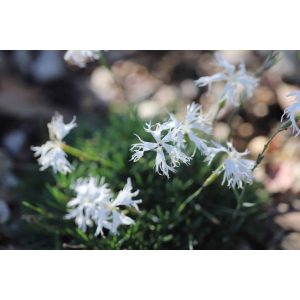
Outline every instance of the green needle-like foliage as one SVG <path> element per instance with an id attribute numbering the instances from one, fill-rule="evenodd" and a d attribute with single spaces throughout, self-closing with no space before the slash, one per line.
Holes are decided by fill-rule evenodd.
<path id="1" fill-rule="evenodd" d="M 42 173 L 38 171 L 38 166 L 25 171 L 23 175 L 23 185 L 20 195 L 23 201 L 23 221 L 20 227 L 20 238 L 24 248 L 43 249 L 237 249 L 245 242 L 253 248 L 259 249 L 264 248 L 264 241 L 267 234 L 264 229 L 266 216 L 265 207 L 269 198 L 261 185 L 257 183 L 247 187 L 242 200 L 245 205 L 237 209 L 237 197 L 234 192 L 221 184 L 222 177 L 217 179 L 213 184 L 204 189 L 202 193 L 185 207 L 183 211 L 178 211 L 181 204 L 202 185 L 205 180 L 218 165 L 217 159 L 212 166 L 207 166 L 199 152 L 197 152 L 190 166 L 181 165 L 176 173 L 171 175 L 170 180 L 153 172 L 155 153 L 149 152 L 139 161 L 135 163 L 131 162 L 130 145 L 137 142 L 134 132 L 147 141 L 148 135 L 143 131 L 144 121 L 139 119 L 134 112 L 124 114 L 113 114 L 106 120 L 93 123 L 90 119 L 78 118 L 79 127 L 73 131 L 66 143 L 95 157 L 99 156 L 110 163 L 104 165 L 93 161 L 72 159 L 75 171 L 66 176 L 59 174 L 53 175 L 50 169 Z M 132 178 L 134 190 L 140 189 L 139 198 L 144 199 L 140 206 L 141 214 L 130 210 L 129 214 L 136 222 L 133 226 L 119 226 L 119 235 L 113 236 L 106 232 L 106 237 L 94 237 L 95 228 L 91 228 L 85 233 L 78 229 L 73 220 L 67 220 L 63 217 L 67 213 L 66 204 L 74 195 L 69 186 L 78 178 L 90 176 L 104 177 L 114 192 L 122 189 L 128 176 Z"/>

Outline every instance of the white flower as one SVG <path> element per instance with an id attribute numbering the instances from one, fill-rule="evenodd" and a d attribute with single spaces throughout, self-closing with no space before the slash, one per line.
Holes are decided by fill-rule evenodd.
<path id="1" fill-rule="evenodd" d="M 254 91 L 258 85 L 258 79 L 251 75 L 247 73 L 244 62 L 239 65 L 239 70 L 236 70 L 235 66 L 231 64 L 223 58 L 220 54 L 216 53 L 216 58 L 219 66 L 225 69 L 224 71 L 210 76 L 206 76 L 202 77 L 195 81 L 196 85 L 200 87 L 207 86 L 210 88 L 213 82 L 221 81 L 225 81 L 225 86 L 221 96 L 221 99 L 225 98 L 235 106 L 238 106 L 240 103 L 240 99 L 243 94 L 248 98 L 252 96 Z"/>
<path id="2" fill-rule="evenodd" d="M 76 192 L 76 197 L 72 199 L 68 202 L 67 206 L 70 210 L 66 217 L 68 219 L 74 218 L 77 225 L 81 230 L 85 232 L 88 227 L 93 227 L 93 221 L 101 203 L 107 201 L 112 197 L 111 192 L 107 184 L 104 183 L 104 179 L 101 180 L 99 185 L 97 178 L 91 177 L 89 178 L 79 178 L 76 182 L 71 188 Z"/>
<path id="3" fill-rule="evenodd" d="M 132 207 L 139 211 L 137 204 L 142 202 L 142 200 L 134 200 L 132 199 L 138 195 L 139 191 L 132 192 L 132 185 L 130 177 L 127 179 L 127 183 L 114 200 L 112 192 L 102 178 L 99 184 L 97 179 L 91 176 L 90 178 L 78 179 L 73 188 L 76 193 L 76 197 L 70 200 L 67 205 L 69 212 L 66 216 L 65 219 L 75 219 L 75 222 L 80 229 L 85 232 L 88 227 L 96 226 L 95 236 L 103 235 L 103 228 L 108 229 L 113 234 L 117 234 L 118 225 L 130 225 L 134 223 L 134 220 L 127 216 L 120 210 L 119 206 Z"/>
<path id="4" fill-rule="evenodd" d="M 207 150 L 205 161 L 210 165 L 216 156 L 217 155 L 222 152 L 228 153 L 228 149 L 225 147 L 213 141 L 213 143 L 212 141 L 213 147 L 210 146 Z"/>
<path id="5" fill-rule="evenodd" d="M 100 51 L 96 50 L 67 50 L 64 56 L 65 61 L 69 62 L 70 64 L 75 65 L 81 68 L 82 68 L 86 67 L 87 63 L 91 62 L 92 61 L 97 60 L 99 59 L 101 54 Z"/>
<path id="6" fill-rule="evenodd" d="M 213 82 L 223 81 L 227 79 L 226 78 L 225 74 L 221 73 L 217 73 L 211 76 L 205 76 L 201 77 L 197 80 L 195 82 L 197 86 L 201 87 L 208 86 L 209 90 L 211 87 Z"/>
<path id="7" fill-rule="evenodd" d="M 174 115 L 170 115 L 170 119 L 169 123 L 171 128 L 179 128 L 178 139 L 178 143 L 179 147 L 184 148 L 185 144 L 184 136 L 187 135 L 188 137 L 203 154 L 206 154 L 207 148 L 207 141 L 204 139 L 199 137 L 198 134 L 200 133 L 209 135 L 212 131 L 212 124 L 211 117 L 207 114 L 202 111 L 202 107 L 200 105 L 193 102 L 192 104 L 187 106 L 187 112 L 183 122 L 178 122 Z"/>
<path id="8" fill-rule="evenodd" d="M 36 157 L 40 156 L 38 159 L 38 163 L 41 165 L 40 170 L 43 171 L 49 167 L 52 167 L 55 173 L 58 172 L 65 174 L 69 173 L 72 171 L 72 167 L 70 163 L 67 159 L 66 157 L 67 157 L 66 153 L 60 148 L 60 144 L 58 142 L 52 141 L 47 141 L 46 143 L 41 146 L 32 146 L 31 149 L 35 152 L 34 155 Z"/>
<path id="9" fill-rule="evenodd" d="M 58 113 L 55 113 L 50 123 L 47 124 L 47 125 L 49 132 L 49 136 L 51 140 L 55 140 L 62 141 L 67 134 L 69 134 L 70 131 L 77 126 L 76 121 L 76 117 L 73 117 L 72 121 L 69 123 L 65 124 L 63 121 L 63 116 Z"/>
<path id="10" fill-rule="evenodd" d="M 131 151 L 134 152 L 131 159 L 135 162 L 139 160 L 144 154 L 144 152 L 151 151 L 156 151 L 155 171 L 159 174 L 167 176 L 169 179 L 169 171 L 175 172 L 175 168 L 181 163 L 189 164 L 191 158 L 182 152 L 178 146 L 177 148 L 177 142 L 178 134 L 180 130 L 179 128 L 170 128 L 170 124 L 167 122 L 162 124 L 157 123 L 155 128 L 153 131 L 151 123 L 147 123 L 144 129 L 146 132 L 151 134 L 155 141 L 156 142 L 149 142 L 143 141 L 137 134 L 137 136 L 141 143 L 132 144 Z"/>
<path id="11" fill-rule="evenodd" d="M 118 234 L 117 228 L 121 225 L 130 225 L 134 224 L 134 220 L 126 215 L 118 209 L 118 207 L 113 205 L 111 202 L 108 202 L 103 209 L 99 209 L 97 214 L 95 218 L 95 222 L 97 226 L 96 233 L 95 231 L 95 236 L 97 236 L 101 233 L 102 236 L 103 234 L 103 228 L 105 228 L 109 230 L 111 234 L 116 235 L 114 234 Z"/>
<path id="12" fill-rule="evenodd" d="M 283 114 L 281 118 L 281 122 L 283 122 L 284 118 L 287 117 L 290 121 L 292 123 L 291 126 L 293 133 L 295 133 L 296 136 L 300 135 L 300 129 L 297 123 L 296 118 L 299 115 L 300 111 L 300 91 L 296 91 L 291 93 L 290 94 L 289 92 L 288 97 L 295 96 L 295 99 L 291 106 L 290 106 L 285 109 Z"/>
<path id="13" fill-rule="evenodd" d="M 2 224 L 6 222 L 7 222 L 10 217 L 10 210 L 6 202 L 0 199 L 0 223 L 2 223 Z"/>
<path id="14" fill-rule="evenodd" d="M 235 188 L 243 188 L 243 184 L 246 183 L 251 184 L 254 180 L 252 170 L 255 164 L 254 160 L 245 159 L 241 158 L 248 154 L 248 151 L 243 152 L 239 152 L 235 149 L 231 143 L 227 143 L 227 148 L 214 142 L 214 147 L 210 147 L 209 150 L 210 150 L 206 159 L 208 161 L 209 165 L 218 153 L 226 153 L 227 155 L 222 165 L 222 169 L 220 172 L 224 171 L 223 181 L 222 182 L 222 186 L 226 181 L 228 187 Z"/>
<path id="15" fill-rule="evenodd" d="M 48 127 L 50 140 L 41 146 L 32 146 L 31 150 L 35 152 L 34 155 L 36 157 L 41 156 L 38 158 L 38 162 L 41 166 L 40 170 L 42 171 L 48 168 L 48 167 L 52 167 L 55 173 L 59 172 L 63 174 L 69 173 L 72 171 L 72 167 L 70 163 L 67 159 L 67 154 L 61 149 L 63 139 L 73 128 L 77 126 L 75 116 L 70 123 L 66 124 L 63 121 L 63 116 L 57 113 L 53 117 L 50 123 L 48 123 Z"/>
<path id="16" fill-rule="evenodd" d="M 126 184 L 123 189 L 118 194 L 114 201 L 112 198 L 104 202 L 101 209 L 99 210 L 95 221 L 97 225 L 97 228 L 95 233 L 96 237 L 100 232 L 103 236 L 103 227 L 109 230 L 113 234 L 118 234 L 117 230 L 119 225 L 130 225 L 134 223 L 134 220 L 124 214 L 120 211 L 119 206 L 133 207 L 138 213 L 139 211 L 138 204 L 142 202 L 142 199 L 134 200 L 133 201 L 133 197 L 135 197 L 139 194 L 139 190 L 132 192 L 132 183 L 129 177 Z"/>
<path id="17" fill-rule="evenodd" d="M 101 233 L 103 236 L 103 227 L 109 230 L 113 234 L 118 234 L 117 228 L 121 225 L 130 225 L 134 223 L 134 220 L 127 216 L 120 210 L 119 206 L 132 207 L 139 212 L 137 204 L 142 202 L 142 199 L 137 200 L 133 200 L 133 197 L 136 197 L 138 195 L 139 191 L 132 192 L 132 185 L 131 180 L 129 177 L 126 184 L 123 189 L 119 193 L 115 199 L 111 198 L 113 197 L 103 199 L 95 217 L 94 220 L 97 227 L 95 234 L 95 237 Z"/>
<path id="18" fill-rule="evenodd" d="M 203 112 L 202 109 L 201 105 L 197 104 L 193 102 L 193 103 L 187 106 L 187 112 L 186 117 L 184 123 L 184 127 L 187 133 L 189 133 L 192 129 L 196 129 L 207 134 L 211 134 L 212 130 L 212 122 L 211 117 Z"/>
<path id="19" fill-rule="evenodd" d="M 124 186 L 123 190 L 120 191 L 113 203 L 116 206 L 126 206 L 130 207 L 130 206 L 134 207 L 138 212 L 139 210 L 137 204 L 141 203 L 142 201 L 141 199 L 137 200 L 133 200 L 133 197 L 135 197 L 139 194 L 139 190 L 132 192 L 132 183 L 130 178 L 128 178 L 127 181 L 126 185 Z"/>

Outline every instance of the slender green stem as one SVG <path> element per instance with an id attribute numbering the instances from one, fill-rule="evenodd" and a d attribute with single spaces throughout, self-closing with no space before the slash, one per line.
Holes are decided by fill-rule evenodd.
<path id="1" fill-rule="evenodd" d="M 264 158 L 264 155 L 266 151 L 270 144 L 277 134 L 278 134 L 283 131 L 287 130 L 292 124 L 292 122 L 291 121 L 287 121 L 280 126 L 270 137 L 268 141 L 264 146 L 262 151 L 260 154 L 259 153 L 255 162 L 255 164 L 252 170 L 253 171 L 255 170 Z M 295 117 L 295 120 L 296 122 L 300 121 L 300 113 L 299 115 Z"/>
<path id="2" fill-rule="evenodd" d="M 276 64 L 279 60 L 279 56 L 280 52 L 278 51 L 271 51 L 271 52 L 267 57 L 260 68 L 256 71 L 254 75 L 257 77 L 261 77 L 262 74 Z"/>
<path id="3" fill-rule="evenodd" d="M 82 161 L 85 160 L 89 160 L 94 161 L 106 166 L 111 166 L 111 164 L 109 161 L 102 158 L 101 157 L 89 154 L 86 153 L 81 150 L 78 149 L 70 146 L 64 143 L 62 143 L 61 146 L 64 151 L 69 154 L 77 158 Z"/>
<path id="4" fill-rule="evenodd" d="M 181 213 L 190 202 L 200 195 L 204 188 L 205 188 L 210 185 L 217 179 L 221 172 L 223 168 L 223 165 L 220 165 L 205 181 L 201 187 L 199 188 L 191 195 L 180 205 L 178 209 L 178 213 Z"/>
<path id="5" fill-rule="evenodd" d="M 210 221 L 214 224 L 216 225 L 220 225 L 221 223 L 221 221 L 215 216 L 211 213 L 205 209 L 199 204 L 200 214 L 201 212 L 203 216 L 204 216 Z"/>
<path id="6" fill-rule="evenodd" d="M 220 112 L 224 107 L 226 103 L 226 99 L 224 98 L 220 100 L 218 104 L 218 107 L 213 119 L 213 123 L 215 123 L 215 120 L 216 122 L 218 116 Z"/>
<path id="7" fill-rule="evenodd" d="M 264 158 L 264 155 L 268 147 L 277 134 L 278 134 L 283 130 L 278 130 L 274 132 L 271 136 L 266 144 L 265 144 L 263 149 L 261 153 L 259 153 L 255 162 L 255 164 L 253 168 L 252 169 L 253 172 L 258 166 Z"/>
<path id="8" fill-rule="evenodd" d="M 178 211 L 180 214 L 188 204 L 195 198 L 200 195 L 200 194 L 204 188 L 204 186 L 202 186 L 198 189 L 191 195 L 179 206 Z"/>
<path id="9" fill-rule="evenodd" d="M 242 191 L 240 195 L 238 205 L 238 209 L 242 207 L 240 206 L 242 206 L 244 201 L 243 200 L 247 186 L 245 186 Z"/>
<path id="10" fill-rule="evenodd" d="M 243 203 L 243 200 L 242 202 L 245 192 L 246 188 L 245 186 L 240 194 L 239 194 L 236 189 L 233 189 L 234 194 L 236 198 L 237 203 L 236 210 L 238 210 L 242 207 Z"/>
<path id="11" fill-rule="evenodd" d="M 233 190 L 236 200 L 237 204 L 236 203 L 236 208 L 233 214 L 233 219 L 236 219 L 237 215 L 239 211 L 242 207 L 243 203 L 243 198 L 245 193 L 246 187 L 247 186 L 245 186 L 242 191 L 240 195 L 235 188 L 234 190 L 233 188 Z"/>

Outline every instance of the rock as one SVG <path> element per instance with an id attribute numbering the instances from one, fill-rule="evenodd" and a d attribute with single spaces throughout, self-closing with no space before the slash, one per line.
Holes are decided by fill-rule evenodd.
<path id="1" fill-rule="evenodd" d="M 103 67 L 99 67 L 95 69 L 91 75 L 90 80 L 90 87 L 91 89 L 101 101 L 109 102 L 117 100 L 122 99 L 122 94 L 115 82 L 112 74 L 107 68 Z"/>
<path id="2" fill-rule="evenodd" d="M 45 83 L 60 79 L 65 76 L 66 72 L 65 64 L 63 58 L 63 53 L 59 51 L 41 51 L 35 60 L 33 60 L 30 66 L 30 70 L 31 74 L 37 82 Z"/>
<path id="3" fill-rule="evenodd" d="M 161 86 L 162 82 L 150 74 L 147 68 L 142 65 L 132 61 L 120 61 L 122 60 L 116 62 L 113 66 L 113 71 L 115 75 L 123 85 L 126 91 L 127 95 L 127 99 L 131 102 L 135 102 L 145 100 L 150 98 L 157 90 Z"/>
<path id="4" fill-rule="evenodd" d="M 9 187 L 7 188 L 15 187 L 19 184 L 19 180 L 18 179 L 12 172 L 8 172 L 1 181 L 1 178 L 0 181 L 3 187 Z"/>
<path id="5" fill-rule="evenodd" d="M 180 89 L 182 97 L 188 99 L 194 99 L 198 94 L 198 87 L 195 85 L 194 80 L 186 79 L 187 80 L 183 80 L 180 84 Z"/>
<path id="6" fill-rule="evenodd" d="M 276 216 L 274 220 L 275 222 L 276 223 L 284 229 L 286 230 L 290 230 L 300 232 L 300 212 L 292 212 Z"/>
<path id="7" fill-rule="evenodd" d="M 179 91 L 177 87 L 168 85 L 162 85 L 153 96 L 151 99 L 151 100 L 156 101 L 163 107 L 173 102 L 177 99 L 179 98 Z"/>
<path id="8" fill-rule="evenodd" d="M 254 103 L 263 103 L 267 105 L 272 105 L 276 103 L 275 92 L 266 86 L 260 86 L 254 91 L 253 102 Z"/>
<path id="9" fill-rule="evenodd" d="M 213 131 L 213 135 L 216 140 L 221 141 L 219 142 L 227 141 L 228 138 L 230 133 L 230 128 L 227 123 L 221 122 L 217 122 L 214 127 Z"/>
<path id="10" fill-rule="evenodd" d="M 13 51 L 12 53 L 14 64 L 18 71 L 26 75 L 28 75 L 28 74 L 30 70 L 30 64 L 32 61 L 32 56 L 30 52 L 31 51 L 24 50 L 20 50 L 18 51 Z"/>
<path id="11" fill-rule="evenodd" d="M 300 199 L 294 199 L 292 202 L 292 207 L 296 210 L 300 210 Z"/>
<path id="12" fill-rule="evenodd" d="M 63 59 L 63 51 L 46 50 L 48 51 L 14 51 L 13 56 L 14 64 L 17 70 L 24 75 L 33 77 L 37 82 L 42 83 L 47 83 L 61 78 L 66 75 L 66 67 L 65 63 Z"/>
<path id="13" fill-rule="evenodd" d="M 0 149 L 0 162 L 1 160 L 0 169 L 0 180 L 6 173 L 10 171 L 13 165 L 11 160 L 9 158 L 5 153 L 4 151 Z"/>
<path id="14" fill-rule="evenodd" d="M 139 117 L 143 119 L 151 119 L 160 114 L 161 112 L 161 107 L 157 102 L 153 101 L 144 101 L 138 105 L 138 109 L 137 109 Z"/>
<path id="15" fill-rule="evenodd" d="M 0 110 L 1 114 L 7 115 L 13 117 L 24 119 L 28 119 L 36 117 L 42 118 L 43 117 L 49 119 L 51 118 L 54 111 L 54 109 L 48 106 L 43 100 L 40 90 L 36 89 L 28 88 L 23 85 L 15 80 L 5 80 L 1 81 L 2 88 L 0 92 Z"/>
<path id="16" fill-rule="evenodd" d="M 3 144 L 8 151 L 14 155 L 18 155 L 22 149 L 26 140 L 26 134 L 21 130 L 14 130 L 5 134 L 3 138 Z"/>
<path id="17" fill-rule="evenodd" d="M 280 193 L 286 192 L 291 189 L 295 190 L 296 187 L 295 184 L 299 179 L 299 174 L 295 173 L 299 170 L 300 166 L 300 162 L 283 162 L 279 164 L 277 164 L 269 165 L 269 173 L 271 173 L 269 177 L 266 181 L 265 183 L 268 190 L 273 193 L 282 192 Z"/>
<path id="18" fill-rule="evenodd" d="M 3 51 L 0 51 L 0 73 L 4 73 L 6 70 L 7 66 L 7 62 L 5 54 Z"/>
<path id="19" fill-rule="evenodd" d="M 300 82 L 300 68 L 299 55 L 298 51 L 284 50 L 286 51 L 280 51 L 280 58 L 277 64 L 272 68 L 272 72 L 279 74 L 284 80 L 285 81 L 298 85 Z"/>
<path id="20" fill-rule="evenodd" d="M 295 91 L 299 89 L 298 86 L 283 83 L 277 86 L 276 92 L 278 100 L 278 102 L 280 106 L 283 110 L 289 106 L 290 106 L 294 99 L 294 97 L 287 97 L 287 96 L 290 92 Z"/>
<path id="21" fill-rule="evenodd" d="M 268 105 L 267 105 L 264 103 L 255 103 L 252 107 L 252 111 L 255 116 L 259 118 L 261 118 L 265 117 L 269 114 L 269 110 Z"/>
<path id="22" fill-rule="evenodd" d="M 0 223 L 5 223 L 9 220 L 10 216 L 10 210 L 8 206 L 5 201 L 0 199 Z"/>
<path id="23" fill-rule="evenodd" d="M 280 213 L 287 213 L 289 209 L 289 205 L 286 203 L 279 203 L 277 206 L 277 211 Z"/>
<path id="24" fill-rule="evenodd" d="M 284 238 L 281 243 L 281 247 L 286 250 L 300 250 L 300 233 L 296 232 L 293 232 L 284 237 Z"/>
<path id="25" fill-rule="evenodd" d="M 263 136 L 258 136 L 254 138 L 249 142 L 249 143 L 247 147 L 250 152 L 251 156 L 253 157 L 257 157 L 258 154 L 262 151 L 264 146 L 267 142 L 268 141 L 267 137 Z"/>
<path id="26" fill-rule="evenodd" d="M 238 130 L 239 135 L 244 138 L 250 137 L 254 132 L 254 128 L 252 124 L 247 122 L 242 123 L 239 127 Z"/>
<path id="27" fill-rule="evenodd" d="M 241 63 L 241 61 L 245 62 L 246 63 L 252 59 L 253 57 L 253 52 L 248 50 L 247 51 L 243 50 L 223 50 L 218 52 L 225 57 L 230 63 L 237 65 Z"/>
<path id="28" fill-rule="evenodd" d="M 11 160 L 5 153 L 5 152 L 0 149 L 0 162 L 1 160 L 0 169 L 0 193 L 2 189 L 9 188 L 17 186 L 18 182 L 19 182 L 17 178 L 11 171 L 13 164 Z"/>

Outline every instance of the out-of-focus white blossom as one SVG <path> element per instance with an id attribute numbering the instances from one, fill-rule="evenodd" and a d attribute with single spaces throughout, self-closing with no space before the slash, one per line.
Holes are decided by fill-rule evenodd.
<path id="1" fill-rule="evenodd" d="M 197 86 L 201 87 L 208 86 L 209 89 L 211 89 L 212 83 L 220 81 L 222 81 L 226 80 L 226 78 L 225 74 L 221 73 L 217 73 L 211 76 L 205 76 L 201 77 L 197 80 L 195 82 Z"/>
<path id="2" fill-rule="evenodd" d="M 222 184 L 226 182 L 228 187 L 235 188 L 243 188 L 243 183 L 251 184 L 253 181 L 253 174 L 252 170 L 255 164 L 256 163 L 252 160 L 241 158 L 248 154 L 248 151 L 243 152 L 239 152 L 235 149 L 231 143 L 227 143 L 227 148 L 214 142 L 214 146 L 209 148 L 207 156 L 206 161 L 210 164 L 217 154 L 221 153 L 225 153 L 227 155 L 222 164 L 222 168 L 221 172 L 225 171 L 224 174 Z"/>
<path id="3" fill-rule="evenodd" d="M 259 80 L 253 76 L 246 72 L 245 63 L 241 63 L 238 70 L 236 70 L 236 67 L 227 61 L 218 53 L 215 54 L 219 66 L 225 69 L 224 71 L 211 76 L 207 76 L 201 77 L 195 81 L 196 85 L 200 87 L 207 86 L 210 88 L 213 82 L 224 81 L 225 85 L 223 91 L 221 95 L 221 99 L 225 99 L 229 101 L 232 105 L 236 106 L 240 105 L 240 99 L 243 94 L 248 98 L 252 96 L 254 91 L 258 85 Z"/>
<path id="4" fill-rule="evenodd" d="M 300 91 L 296 91 L 291 93 L 290 94 L 289 92 L 288 97 L 292 97 L 293 95 L 295 97 L 294 101 L 290 106 L 285 109 L 283 114 L 281 118 L 281 122 L 283 122 L 286 117 L 291 122 L 291 126 L 293 133 L 295 133 L 296 136 L 300 135 L 300 129 L 297 123 L 296 118 L 299 115 L 300 111 Z"/>
<path id="5" fill-rule="evenodd" d="M 88 63 L 92 61 L 97 60 L 100 58 L 101 52 L 98 50 L 67 50 L 64 56 L 65 61 L 73 65 L 75 65 L 81 68 L 82 68 L 86 67 L 87 63 Z"/>
<path id="6" fill-rule="evenodd" d="M 60 172 L 58 173 L 66 174 L 72 172 L 72 167 L 70 163 L 67 159 L 67 154 L 61 149 L 60 144 L 59 142 L 55 141 L 47 141 L 46 143 L 41 146 L 32 146 L 31 149 L 35 152 L 34 155 L 36 157 L 40 156 L 38 159 L 38 163 L 41 165 L 40 170 L 43 171 L 49 167 L 52 167 L 55 173 Z"/>
<path id="7" fill-rule="evenodd" d="M 42 171 L 48 168 L 48 167 L 52 167 L 55 173 L 59 172 L 63 174 L 69 173 L 72 171 L 72 167 L 70 163 L 67 159 L 67 154 L 61 149 L 63 139 L 73 128 L 77 126 L 75 116 L 70 123 L 66 124 L 63 121 L 63 116 L 57 113 L 52 117 L 51 122 L 47 125 L 48 127 L 50 140 L 41 146 L 32 146 L 30 150 L 34 151 L 34 156 L 38 157 L 39 155 L 38 162 L 41 165 L 40 170 Z"/>
<path id="8" fill-rule="evenodd" d="M 0 223 L 2 223 L 2 224 L 8 221 L 10 217 L 10 210 L 6 202 L 0 199 Z"/>
<path id="9" fill-rule="evenodd" d="M 76 197 L 72 199 L 68 202 L 67 206 L 70 210 L 66 217 L 68 219 L 75 219 L 75 223 L 84 233 L 87 229 L 87 227 L 92 227 L 94 218 L 98 208 L 101 204 L 103 202 L 108 200 L 112 198 L 111 192 L 106 183 L 104 183 L 104 179 L 101 179 L 100 184 L 97 179 L 93 177 L 88 178 L 79 178 L 76 182 L 72 187 L 76 194 Z"/>
<path id="10" fill-rule="evenodd" d="M 51 140 L 55 140 L 62 141 L 67 134 L 69 134 L 70 131 L 77 126 L 76 121 L 76 117 L 74 116 L 71 122 L 66 124 L 65 124 L 63 120 L 63 116 L 58 113 L 55 113 L 50 123 L 47 124 L 47 125 L 49 132 L 49 136 Z"/>
<path id="11" fill-rule="evenodd" d="M 187 112 L 185 118 L 183 122 L 179 122 L 174 115 L 170 115 L 170 119 L 169 123 L 171 128 L 179 128 L 178 139 L 178 143 L 179 147 L 184 148 L 185 146 L 185 141 L 184 139 L 185 135 L 194 143 L 197 148 L 201 153 L 206 154 L 207 148 L 207 141 L 199 136 L 199 134 L 205 134 L 209 135 L 212 131 L 212 121 L 211 116 L 203 112 L 202 108 L 200 105 L 193 102 L 192 104 L 187 106 Z"/>
<path id="12" fill-rule="evenodd" d="M 95 236 L 103 235 L 103 228 L 108 229 L 113 234 L 118 234 L 117 228 L 121 225 L 130 225 L 134 223 L 134 220 L 127 216 L 120 210 L 120 206 L 132 207 L 139 212 L 138 204 L 143 200 L 136 200 L 132 199 L 138 195 L 139 191 L 132 192 L 132 185 L 130 177 L 123 189 L 119 193 L 114 200 L 112 192 L 102 178 L 99 183 L 96 178 L 92 177 L 88 178 L 78 179 L 73 188 L 76 193 L 76 197 L 70 200 L 67 205 L 69 212 L 66 216 L 66 219 L 75 219 L 75 222 L 80 229 L 85 232 L 88 227 L 96 226 Z"/>
<path id="13" fill-rule="evenodd" d="M 130 177 L 129 179 L 128 177 L 127 182 L 123 189 L 118 194 L 116 198 L 113 202 L 114 205 L 117 206 L 126 206 L 130 207 L 130 206 L 134 207 L 138 212 L 139 210 L 137 203 L 138 204 L 142 202 L 142 200 L 133 200 L 133 197 L 135 197 L 139 194 L 139 190 L 137 190 L 134 192 L 132 192 L 133 186 L 132 188 L 132 183 Z"/>
<path id="14" fill-rule="evenodd" d="M 180 127 L 170 128 L 170 124 L 171 123 L 167 122 L 162 124 L 158 123 L 154 126 L 150 123 L 146 123 L 145 130 L 146 132 L 151 134 L 155 142 L 148 142 L 144 141 L 136 134 L 141 143 L 133 144 L 131 150 L 133 153 L 131 160 L 135 162 L 139 160 L 143 156 L 145 152 L 150 151 L 156 152 L 155 171 L 159 174 L 167 176 L 169 179 L 169 172 L 176 172 L 175 168 L 178 167 L 181 162 L 189 165 L 191 158 L 182 152 L 180 148 L 177 145 L 178 138 L 178 134 L 180 131 Z"/>

